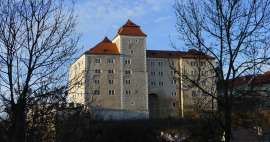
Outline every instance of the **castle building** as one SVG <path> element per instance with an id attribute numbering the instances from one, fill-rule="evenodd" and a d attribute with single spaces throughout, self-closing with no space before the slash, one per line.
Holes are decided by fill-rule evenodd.
<path id="1" fill-rule="evenodd" d="M 194 106 L 200 104 L 196 101 L 200 98 L 208 101 L 212 101 L 207 108 L 213 108 L 214 103 L 212 98 L 201 93 L 193 86 L 185 82 L 181 74 L 193 77 L 197 74 L 203 72 L 205 80 L 199 83 L 210 84 L 213 82 L 206 79 L 206 74 L 212 75 L 214 71 L 210 71 L 208 63 L 214 63 L 214 58 L 201 53 L 195 50 L 189 50 L 188 52 L 148 50 L 146 48 L 146 43 L 147 35 L 143 32 L 139 26 L 128 20 L 123 26 L 119 28 L 117 34 L 112 41 L 106 37 L 98 44 L 84 53 L 70 66 L 69 77 L 69 83 L 68 102 L 76 104 L 82 104 L 89 107 L 89 109 L 94 110 L 96 116 L 106 119 L 122 119 L 145 118 L 156 118 L 183 117 L 189 112 L 193 112 L 195 108 Z M 211 85 L 205 89 L 214 89 Z M 199 72 L 195 69 L 200 68 Z"/>

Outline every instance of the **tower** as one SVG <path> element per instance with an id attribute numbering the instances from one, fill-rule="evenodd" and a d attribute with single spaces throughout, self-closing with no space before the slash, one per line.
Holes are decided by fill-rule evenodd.
<path id="1" fill-rule="evenodd" d="M 120 69 L 122 74 L 121 77 L 121 109 L 134 112 L 137 112 L 147 117 L 148 117 L 148 89 L 146 63 L 146 34 L 141 31 L 140 27 L 132 22 L 133 21 L 128 20 L 118 31 L 116 36 L 113 41 L 119 49 L 121 55 L 120 60 Z"/>

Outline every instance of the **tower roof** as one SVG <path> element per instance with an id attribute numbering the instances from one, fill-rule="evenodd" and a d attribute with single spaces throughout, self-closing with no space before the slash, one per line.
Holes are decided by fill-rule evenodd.
<path id="1" fill-rule="evenodd" d="M 106 36 L 104 39 L 92 48 L 85 53 L 88 54 L 120 54 L 118 49 L 115 43 L 112 43 L 111 40 L 109 40 Z"/>
<path id="2" fill-rule="evenodd" d="M 137 25 L 130 20 L 128 18 L 128 21 L 121 27 L 119 29 L 117 34 L 120 35 L 135 36 L 148 36 L 139 28 L 141 27 Z"/>

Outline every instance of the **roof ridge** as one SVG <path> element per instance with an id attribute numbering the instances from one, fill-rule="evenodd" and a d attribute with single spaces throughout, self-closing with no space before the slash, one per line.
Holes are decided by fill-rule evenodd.
<path id="1" fill-rule="evenodd" d="M 103 40 L 97 44 L 92 48 L 89 50 L 88 50 L 87 54 L 120 54 L 119 51 L 119 50 L 116 44 L 114 43 L 112 43 L 112 42 L 106 35 Z"/>
<path id="2" fill-rule="evenodd" d="M 128 20 L 122 27 L 141 27 L 137 25 L 129 19 Z"/>
<path id="3" fill-rule="evenodd" d="M 140 26 L 139 26 L 133 22 L 129 19 L 128 18 L 127 22 L 118 29 L 117 34 L 120 35 L 136 36 L 148 36 L 141 30 Z"/>
<path id="4" fill-rule="evenodd" d="M 106 35 L 103 40 L 100 42 L 107 43 L 112 43 L 112 42 Z"/>

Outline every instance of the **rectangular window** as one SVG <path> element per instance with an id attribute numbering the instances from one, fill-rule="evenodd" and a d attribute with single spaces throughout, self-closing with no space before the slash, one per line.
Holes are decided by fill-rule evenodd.
<path id="1" fill-rule="evenodd" d="M 95 84 L 99 84 L 101 82 L 98 80 L 94 80 L 94 82 Z"/>
<path id="2" fill-rule="evenodd" d="M 151 61 L 150 64 L 152 66 L 156 65 L 155 64 L 155 62 Z"/>
<path id="3" fill-rule="evenodd" d="M 125 80 L 126 84 L 130 84 L 132 82 L 129 80 Z"/>
<path id="4" fill-rule="evenodd" d="M 159 76 L 163 76 L 163 72 L 159 72 Z"/>
<path id="5" fill-rule="evenodd" d="M 101 73 L 101 70 L 99 69 L 95 69 L 95 73 Z"/>
<path id="6" fill-rule="evenodd" d="M 151 83 L 152 86 L 155 86 L 156 84 L 153 80 Z"/>
<path id="7" fill-rule="evenodd" d="M 113 74 L 114 72 L 115 71 L 111 69 L 109 70 L 108 71 L 109 74 Z"/>
<path id="8" fill-rule="evenodd" d="M 158 62 L 158 65 L 161 66 L 163 65 L 163 62 L 159 61 L 161 62 Z"/>
<path id="9" fill-rule="evenodd" d="M 163 86 L 163 82 L 161 80 L 159 83 L 159 86 Z"/>
<path id="10" fill-rule="evenodd" d="M 130 59 L 126 59 L 128 60 L 125 60 L 125 64 L 131 64 L 131 60 Z"/>
<path id="11" fill-rule="evenodd" d="M 113 64 L 114 63 L 114 59 L 110 58 L 108 58 L 107 61 L 108 64 Z"/>
<path id="12" fill-rule="evenodd" d="M 175 71 L 173 69 L 171 72 L 171 75 L 175 75 Z"/>
<path id="13" fill-rule="evenodd" d="M 94 95 L 100 95 L 100 91 L 98 90 L 94 90 Z"/>
<path id="14" fill-rule="evenodd" d="M 130 95 L 131 93 L 131 91 L 130 90 L 126 90 L 126 95 Z"/>
<path id="15" fill-rule="evenodd" d="M 131 70 L 127 70 L 126 69 L 125 74 L 131 74 Z"/>
<path id="16" fill-rule="evenodd" d="M 172 84 L 176 84 L 176 79 L 173 79 L 172 82 Z"/>
<path id="17" fill-rule="evenodd" d="M 172 96 L 176 96 L 176 92 L 172 92 L 171 95 Z"/>
<path id="18" fill-rule="evenodd" d="M 174 103 L 173 101 L 172 106 L 175 107 L 176 105 L 175 101 Z"/>
<path id="19" fill-rule="evenodd" d="M 113 80 L 109 80 L 109 84 L 113 84 L 115 82 Z"/>
<path id="20" fill-rule="evenodd" d="M 115 90 L 109 90 L 109 95 L 114 95 L 115 94 Z"/>
<path id="21" fill-rule="evenodd" d="M 96 58 L 95 61 L 97 63 L 101 63 L 101 59 L 100 58 Z"/>
<path id="22" fill-rule="evenodd" d="M 196 91 L 192 91 L 192 96 L 195 97 L 196 95 Z"/>
<path id="23" fill-rule="evenodd" d="M 135 52 L 132 50 L 129 52 L 132 54 Z"/>
<path id="24" fill-rule="evenodd" d="M 151 72 L 151 75 L 154 76 L 155 76 L 155 72 Z"/>

